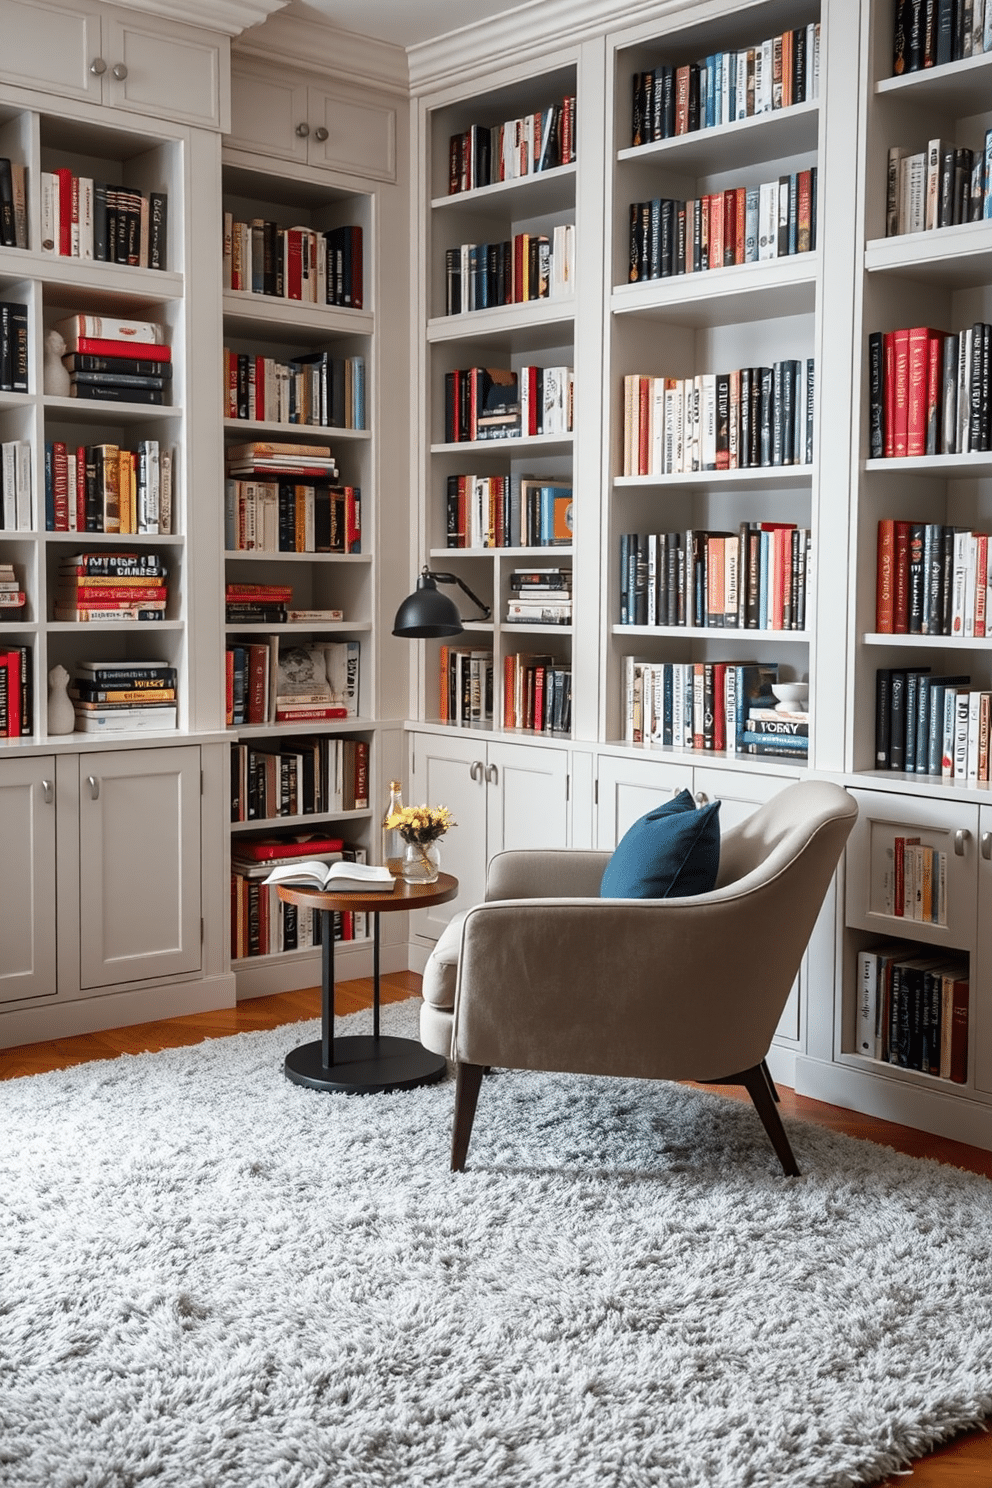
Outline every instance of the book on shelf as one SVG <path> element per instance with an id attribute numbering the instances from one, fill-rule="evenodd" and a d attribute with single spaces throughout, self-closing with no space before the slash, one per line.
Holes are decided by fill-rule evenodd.
<path id="1" fill-rule="evenodd" d="M 992 450 L 992 402 L 989 395 L 989 368 L 992 361 L 992 324 L 979 322 L 955 333 L 924 326 L 898 328 L 888 332 L 874 332 L 868 337 L 870 458 L 898 458 L 982 452 Z"/>
<path id="2" fill-rule="evenodd" d="M 294 739 L 233 743 L 231 749 L 232 820 L 236 822 L 364 809 L 368 808 L 369 745 L 366 740 L 317 734 Z"/>
<path id="3" fill-rule="evenodd" d="M 0 300 L 0 391 L 27 393 L 29 388 L 29 364 L 28 310 L 25 303 Z"/>
<path id="4" fill-rule="evenodd" d="M 395 889 L 397 881 L 386 867 L 364 863 L 338 861 L 326 864 L 315 859 L 296 864 L 276 866 L 262 882 L 269 884 L 314 888 L 329 893 L 344 893 L 389 892 Z"/>
<path id="5" fill-rule="evenodd" d="M 44 253 L 129 266 L 162 269 L 166 268 L 168 203 L 167 193 L 160 190 L 142 192 L 136 188 L 97 181 L 93 177 L 77 176 L 69 167 L 40 172 L 39 190 L 41 211 L 41 249 Z"/>
<path id="6" fill-rule="evenodd" d="M 445 252 L 445 315 L 453 315 L 572 294 L 575 275 L 575 230 L 573 224 L 558 224 L 549 233 L 519 233 L 512 238 L 493 243 L 464 243 Z"/>
<path id="7" fill-rule="evenodd" d="M 509 653 L 503 659 L 503 726 L 507 728 L 559 733 L 569 732 L 571 725 L 571 667 L 568 661 L 545 654 Z"/>
<path id="8" fill-rule="evenodd" d="M 816 166 L 751 187 L 737 187 L 688 199 L 658 197 L 629 204 L 628 282 L 635 283 L 764 261 L 813 251 L 816 246 L 817 212 L 817 170 Z"/>
<path id="9" fill-rule="evenodd" d="M 229 724 L 246 724 L 306 722 L 357 716 L 358 706 L 360 643 L 356 641 L 337 641 L 281 648 L 277 639 L 273 638 L 264 643 L 227 646 L 227 689 L 226 708 Z"/>
<path id="10" fill-rule="evenodd" d="M 240 222 L 230 210 L 223 212 L 223 287 L 228 291 L 260 294 L 312 304 L 337 306 L 352 309 L 363 309 L 364 295 L 363 231 L 361 225 L 345 225 L 321 231 L 302 224 L 288 228 L 260 217 Z"/>
<path id="11" fill-rule="evenodd" d="M 807 576 L 810 564 L 811 532 L 788 523 L 741 523 L 737 534 L 693 529 L 683 533 L 620 534 L 619 619 L 620 625 L 734 628 L 773 631 L 804 631 L 806 624 Z"/>
<path id="12" fill-rule="evenodd" d="M 66 342 L 66 352 L 74 352 L 82 350 L 77 343 L 81 340 L 96 340 L 113 341 L 140 348 L 139 353 L 132 350 L 131 354 L 152 357 L 145 349 L 150 345 L 165 347 L 166 343 L 166 329 L 161 323 L 133 318 L 105 316 L 83 313 L 78 313 L 54 323 L 52 328 L 60 334 Z"/>
<path id="13" fill-rule="evenodd" d="M 875 629 L 879 634 L 909 634 L 985 638 L 989 628 L 989 534 L 938 523 L 919 523 L 883 518 L 878 521 L 877 536 Z"/>
<path id="14" fill-rule="evenodd" d="M 285 361 L 267 356 L 234 351 L 224 347 L 223 389 L 226 418 L 325 427 L 364 429 L 366 399 L 365 362 L 363 356 L 337 357 L 328 352 L 301 353 Z"/>
<path id="15" fill-rule="evenodd" d="M 235 959 L 310 949 L 321 946 L 323 937 L 324 917 L 320 910 L 307 910 L 281 901 L 276 884 L 264 884 L 257 867 L 239 865 L 232 871 L 231 934 L 232 955 Z M 348 942 L 368 937 L 369 916 L 350 912 L 336 912 L 327 916 L 334 941 Z M 346 866 L 365 863 L 368 855 L 363 847 L 345 843 L 339 852 L 319 855 L 320 859 L 341 862 Z"/>
<path id="16" fill-rule="evenodd" d="M 735 661 L 672 663 L 657 662 L 634 656 L 624 658 L 623 700 L 624 741 L 649 747 L 770 754 L 786 753 L 800 759 L 808 750 L 808 738 L 766 734 L 750 727 L 752 710 L 776 709 L 770 684 L 778 679 L 778 665 Z"/>
<path id="17" fill-rule="evenodd" d="M 900 942 L 862 949 L 857 956 L 858 1000 L 856 1050 L 857 1054 L 958 1083 L 967 1082 L 969 981 L 967 962 Z"/>
<path id="18" fill-rule="evenodd" d="M 0 566 L 0 611 L 5 622 L 18 620 L 22 617 L 13 612 L 23 610 L 26 604 L 27 597 L 13 564 L 4 562 Z"/>
<path id="19" fill-rule="evenodd" d="M 924 6 L 921 0 L 899 0 L 894 8 L 892 73 L 896 76 L 961 60 L 992 50 L 992 18 L 981 0 L 953 3 L 949 0 Z"/>
<path id="20" fill-rule="evenodd" d="M 631 144 L 634 148 L 698 130 L 719 127 L 817 98 L 819 90 L 820 25 L 817 21 L 771 36 L 750 47 L 712 53 L 693 62 L 661 65 L 632 74 Z"/>
<path id="21" fill-rule="evenodd" d="M 258 479 L 228 479 L 225 488 L 225 545 L 228 551 L 311 552 L 361 553 L 361 491 L 358 487 L 334 485 L 320 478 L 265 477 Z"/>
<path id="22" fill-rule="evenodd" d="M 27 169 L 24 163 L 7 157 L 0 157 L 0 245 L 24 249 L 28 248 L 28 212 Z"/>
<path id="23" fill-rule="evenodd" d="M 992 148 L 992 129 L 987 129 L 980 147 L 973 149 L 936 138 L 929 140 L 925 149 L 891 146 L 889 150 L 886 189 L 886 236 L 927 231 L 988 219 L 992 213 L 987 164 Z"/>
<path id="24" fill-rule="evenodd" d="M 29 737 L 33 732 L 33 711 L 34 689 L 31 648 L 26 646 L 11 646 L 7 643 L 0 643 L 0 738 Z"/>
<path id="25" fill-rule="evenodd" d="M 177 706 L 165 704 L 143 707 L 139 705 L 108 707 L 92 710 L 76 709 L 75 731 L 85 733 L 118 733 L 136 731 L 175 730 L 178 720 Z"/>
<path id="26" fill-rule="evenodd" d="M 570 367 L 528 365 L 516 371 L 502 368 L 478 368 L 456 369 L 444 375 L 445 443 L 538 436 L 571 432 L 573 426 L 574 374 Z"/>
<path id="27" fill-rule="evenodd" d="M 157 439 L 141 439 L 133 451 L 114 444 L 67 445 L 63 439 L 45 441 L 45 528 L 50 532 L 105 532 L 144 536 L 172 532 L 174 452 L 162 448 Z"/>
<path id="28" fill-rule="evenodd" d="M 232 854 L 236 853 L 238 857 L 255 862 L 283 861 L 288 858 L 301 857 L 312 857 L 318 853 L 340 852 L 344 845 L 343 840 L 335 836 L 319 833 L 301 833 L 288 836 L 277 836 L 248 838 L 238 837 L 232 845 Z"/>
<path id="29" fill-rule="evenodd" d="M 450 136 L 448 152 L 448 193 L 452 194 L 479 189 L 504 181 L 517 179 L 575 162 L 575 96 L 567 95 L 562 100 L 515 118 L 492 125 L 475 124 Z"/>

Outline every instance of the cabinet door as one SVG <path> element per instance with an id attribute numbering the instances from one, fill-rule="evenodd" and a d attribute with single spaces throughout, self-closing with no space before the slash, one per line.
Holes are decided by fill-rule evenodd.
<path id="1" fill-rule="evenodd" d="M 296 132 L 302 126 L 311 127 L 308 118 L 308 88 L 290 76 L 252 65 L 247 59 L 239 59 L 232 65 L 231 84 L 231 131 L 225 142 L 227 146 L 306 165 L 308 156 L 308 136 Z"/>
<path id="2" fill-rule="evenodd" d="M 56 991 L 55 870 L 56 814 L 54 802 L 54 759 L 47 757 L 6 760 L 0 767 L 0 839 L 5 849 L 0 856 L 0 1002 L 54 995 Z"/>
<path id="3" fill-rule="evenodd" d="M 91 71 L 91 64 L 102 57 L 100 8 L 84 3 L 61 3 L 57 0 L 0 0 L 0 81 L 57 92 L 63 98 L 83 99 L 99 103 L 102 97 L 101 77 Z"/>
<path id="4" fill-rule="evenodd" d="M 139 979 L 197 971 L 201 963 L 200 808 L 200 755 L 195 746 L 88 754 L 79 757 L 80 817 L 80 987 L 94 989 Z"/>
<path id="5" fill-rule="evenodd" d="M 625 757 L 600 756 L 598 766 L 597 848 L 611 851 L 634 821 L 684 788 L 693 789 L 693 772 L 690 766 L 656 760 Z"/>
<path id="6" fill-rule="evenodd" d="M 701 804 L 707 803 L 699 798 L 703 796 L 709 801 L 720 800 L 720 820 L 721 832 L 746 820 L 756 809 L 781 791 L 796 777 L 772 777 L 736 771 L 725 771 L 701 767 L 694 771 L 694 782 L 697 801 Z M 778 1026 L 777 1035 L 794 1043 L 799 1041 L 801 1036 L 801 1004 L 800 991 L 801 977 L 797 977 L 792 987 Z"/>
<path id="7" fill-rule="evenodd" d="M 112 106 L 218 130 L 228 127 L 230 110 L 228 88 L 228 39 L 192 28 L 158 22 L 153 18 L 118 12 L 104 21 L 104 59 L 108 65 L 104 78 L 104 101 Z"/>
<path id="8" fill-rule="evenodd" d="M 487 752 L 487 861 L 500 851 L 567 847 L 568 756 L 566 751 L 527 745 L 490 743 Z"/>
<path id="9" fill-rule="evenodd" d="M 411 790 L 405 798 L 407 804 L 446 805 L 457 823 L 441 841 L 441 868 L 457 877 L 460 887 L 455 901 L 413 914 L 412 925 L 416 933 L 437 940 L 454 912 L 480 902 L 484 896 L 487 858 L 486 741 L 454 736 L 414 735 L 412 742 Z"/>
<path id="10" fill-rule="evenodd" d="M 308 91 L 307 116 L 309 127 L 309 163 L 368 178 L 393 181 L 396 175 L 395 141 L 396 133 L 396 111 L 386 107 L 365 103 L 344 94 L 311 87 Z"/>

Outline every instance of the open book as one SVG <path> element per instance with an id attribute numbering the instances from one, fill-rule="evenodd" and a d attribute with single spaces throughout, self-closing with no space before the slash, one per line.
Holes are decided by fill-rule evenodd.
<path id="1" fill-rule="evenodd" d="M 269 884 L 293 885 L 324 890 L 328 892 L 359 893 L 374 891 L 393 891 L 396 881 L 386 867 L 347 861 L 336 861 L 328 864 L 317 859 L 276 866 L 262 882 Z"/>

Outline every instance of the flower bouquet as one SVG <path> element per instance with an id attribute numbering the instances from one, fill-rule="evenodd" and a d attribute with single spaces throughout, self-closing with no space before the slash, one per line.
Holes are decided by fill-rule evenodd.
<path id="1" fill-rule="evenodd" d="M 403 867 L 403 877 L 408 883 L 434 883 L 439 873 L 440 852 L 436 844 L 449 828 L 457 824 L 448 808 L 423 806 L 405 807 L 389 816 L 385 823 L 387 829 L 396 830 L 406 845 Z"/>

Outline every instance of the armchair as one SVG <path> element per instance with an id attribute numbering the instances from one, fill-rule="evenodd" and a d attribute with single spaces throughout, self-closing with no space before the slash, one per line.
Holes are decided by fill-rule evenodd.
<path id="1" fill-rule="evenodd" d="M 490 863 L 485 902 L 455 917 L 431 954 L 424 973 L 420 1036 L 425 1046 L 456 1061 L 456 1086 L 451 1168 L 464 1169 L 484 1068 L 498 1067 L 742 1085 L 748 1090 L 787 1176 L 800 1172 L 776 1108 L 777 1096 L 764 1060 L 858 809 L 851 796 L 835 784 L 807 780 L 788 787 L 723 836 L 718 881 L 714 891 L 686 898 L 601 900 L 598 889 L 609 852 L 572 850 L 503 852 Z"/>

